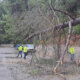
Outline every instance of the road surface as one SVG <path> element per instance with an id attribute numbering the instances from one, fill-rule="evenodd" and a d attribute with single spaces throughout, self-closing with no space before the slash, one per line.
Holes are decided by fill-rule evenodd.
<path id="1" fill-rule="evenodd" d="M 0 80 L 65 80 L 60 77 L 56 75 L 51 75 L 45 74 L 47 75 L 41 75 L 35 76 L 30 74 L 30 71 L 29 71 L 31 67 L 28 65 L 31 58 L 31 55 L 28 55 L 26 60 L 22 59 L 24 58 L 19 58 L 15 57 L 18 55 L 16 54 L 17 52 L 14 48 L 6 47 L 0 47 Z M 78 75 L 74 75 L 76 76 L 69 75 L 66 80 L 80 80 L 80 76 Z M 31 69 L 32 71 L 35 69 Z"/>
<path id="2" fill-rule="evenodd" d="M 14 78 L 13 78 L 9 69 L 10 68 L 8 68 L 6 63 L 7 59 L 6 57 L 9 56 L 6 54 L 9 54 L 13 51 L 15 51 L 11 48 L 12 49 L 8 48 L 0 48 L 0 80 L 14 80 Z"/>

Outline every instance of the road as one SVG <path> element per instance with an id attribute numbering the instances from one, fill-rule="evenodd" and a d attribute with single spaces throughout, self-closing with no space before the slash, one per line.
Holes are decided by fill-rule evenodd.
<path id="1" fill-rule="evenodd" d="M 30 75 L 29 73 L 26 72 L 31 68 L 27 65 L 30 59 L 31 56 L 28 56 L 26 60 L 24 60 L 23 58 L 16 58 L 17 55 L 16 53 L 18 52 L 14 48 L 9 48 L 9 47 L 0 47 L 0 80 L 48 80 L 48 79 L 50 80 L 55 80 L 56 79 L 56 80 L 61 80 L 60 79 L 56 77 L 53 79 L 53 78 L 51 78 L 52 76 L 48 76 L 46 75 L 46 76 L 42 76 L 42 77 L 41 76 L 32 76 L 32 75 Z M 49 79 L 49 77 L 52 79 Z"/>
<path id="2" fill-rule="evenodd" d="M 31 71 L 31 69 L 33 73 L 33 69 L 34 71 L 34 75 L 37 71 L 36 70 L 35 71 L 33 67 L 32 70 L 30 66 L 29 67 L 29 62 L 31 58 L 31 55 L 28 55 L 26 60 L 22 59 L 24 58 L 19 58 L 15 57 L 18 55 L 16 54 L 17 52 L 14 48 L 6 47 L 0 47 L 0 80 L 64 80 L 62 78 L 56 75 L 47 75 L 49 74 L 44 75 L 40 75 L 36 76 L 30 74 L 32 74 Z M 73 76 L 69 75 L 67 80 L 80 80 L 80 76 L 78 75 Z"/>
<path id="3" fill-rule="evenodd" d="M 14 80 L 9 69 L 8 68 L 6 63 L 7 59 L 5 58 L 9 55 L 6 54 L 9 54 L 15 50 L 8 48 L 0 48 L 0 80 Z"/>

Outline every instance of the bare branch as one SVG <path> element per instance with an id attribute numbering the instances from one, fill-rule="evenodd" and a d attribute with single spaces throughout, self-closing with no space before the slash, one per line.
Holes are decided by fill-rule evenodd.
<path id="1" fill-rule="evenodd" d="M 75 18 L 76 17 L 71 15 L 71 14 L 64 10 L 55 9 L 53 6 L 51 9 L 54 9 L 52 10 L 60 12 L 68 16 L 72 19 L 74 20 Z"/>
<path id="2" fill-rule="evenodd" d="M 68 22 L 66 22 L 63 24 L 58 25 L 54 27 L 54 31 L 55 30 L 59 29 L 60 28 L 64 28 L 68 27 L 69 22 L 71 22 L 72 26 L 74 26 L 78 24 L 80 24 L 80 17 L 78 18 L 77 18 L 74 20 L 72 20 Z M 30 35 L 25 39 L 23 40 L 26 41 L 30 39 L 36 35 L 40 35 L 39 34 L 48 32 L 52 30 L 53 30 L 53 26 L 52 28 L 50 28 L 46 30 L 40 31 L 42 32 L 37 32 L 31 35 Z"/>

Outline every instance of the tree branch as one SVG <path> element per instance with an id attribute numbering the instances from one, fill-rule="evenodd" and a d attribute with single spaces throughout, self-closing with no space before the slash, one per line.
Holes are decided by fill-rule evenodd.
<path id="1" fill-rule="evenodd" d="M 37 32 L 31 35 L 30 35 L 25 39 L 23 40 L 26 41 L 27 41 L 33 37 L 37 35 L 51 31 L 54 29 L 54 30 L 58 30 L 60 28 L 64 28 L 68 27 L 68 25 L 70 21 L 73 27 L 74 26 L 78 24 L 80 24 L 80 17 L 78 18 L 77 18 L 74 20 L 69 21 L 69 22 L 65 22 L 64 24 L 61 24 L 51 28 L 49 28 L 40 32 Z"/>
<path id="2" fill-rule="evenodd" d="M 51 10 L 54 10 L 54 11 L 60 12 L 70 17 L 70 18 L 74 20 L 75 19 L 75 16 L 73 16 L 71 14 L 64 10 L 55 9 L 52 5 L 51 6 L 49 4 Z M 51 7 L 52 6 L 52 7 Z"/>

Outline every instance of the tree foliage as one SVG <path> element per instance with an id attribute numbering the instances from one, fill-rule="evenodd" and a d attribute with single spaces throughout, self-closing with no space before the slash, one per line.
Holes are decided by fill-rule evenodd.
<path id="1" fill-rule="evenodd" d="M 76 17 L 79 17 L 80 15 L 79 16 L 80 10 L 80 1 L 78 0 L 4 0 L 0 2 L 0 34 L 1 32 L 0 37 L 1 37 L 0 42 L 6 43 L 15 42 L 15 43 L 18 42 L 23 42 L 23 39 L 29 35 L 30 34 L 35 32 L 36 31 L 37 31 L 51 27 L 50 25 L 51 17 L 52 19 L 53 13 L 52 14 L 51 9 L 50 5 L 54 8 L 61 10 L 67 11 L 70 14 Z M 58 12 L 56 12 L 56 13 L 60 20 L 60 22 L 64 22 L 69 20 L 69 18 L 63 14 Z M 80 33 L 80 28 L 78 27 L 77 27 L 73 29 L 73 33 Z M 56 24 L 56 21 L 55 22 Z"/>

